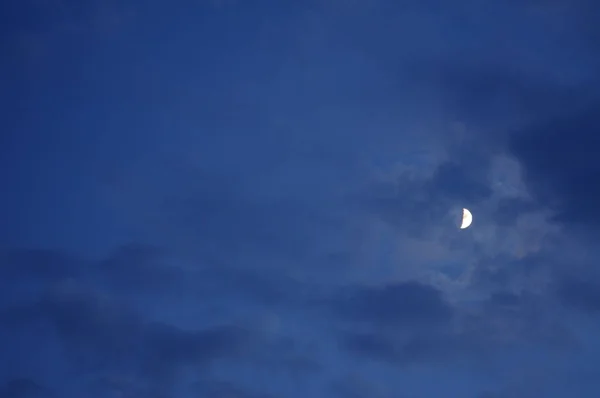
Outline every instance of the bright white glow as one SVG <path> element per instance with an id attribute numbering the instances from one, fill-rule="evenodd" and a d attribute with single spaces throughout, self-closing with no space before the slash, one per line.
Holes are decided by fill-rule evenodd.
<path id="1" fill-rule="evenodd" d="M 471 213 L 468 209 L 464 208 L 463 207 L 462 222 L 460 228 L 463 229 L 464 229 L 468 228 L 471 224 L 473 220 L 473 217 Z"/>

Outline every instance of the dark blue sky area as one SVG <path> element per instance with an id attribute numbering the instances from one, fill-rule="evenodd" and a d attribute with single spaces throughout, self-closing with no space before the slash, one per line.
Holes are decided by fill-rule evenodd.
<path id="1" fill-rule="evenodd" d="M 0 5 L 0 397 L 129 398 L 439 398 L 594 398 L 600 396 L 600 249 L 600 52 L 599 3 L 591 0 L 454 1 L 371 0 L 122 2 L 110 0 L 13 0 Z M 455 225 L 464 206 L 474 214 L 473 226 L 463 231 Z"/>

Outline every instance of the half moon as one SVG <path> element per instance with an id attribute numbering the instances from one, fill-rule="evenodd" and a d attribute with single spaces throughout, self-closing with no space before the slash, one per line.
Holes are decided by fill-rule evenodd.
<path id="1" fill-rule="evenodd" d="M 463 209 L 462 218 L 462 222 L 460 226 L 460 229 L 464 229 L 468 228 L 471 224 L 473 220 L 472 214 L 471 213 L 468 209 L 464 208 Z"/>

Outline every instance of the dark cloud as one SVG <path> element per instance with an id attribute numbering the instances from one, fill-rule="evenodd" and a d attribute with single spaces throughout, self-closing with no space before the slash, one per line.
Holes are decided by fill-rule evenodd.
<path id="1" fill-rule="evenodd" d="M 498 203 L 494 211 L 493 218 L 497 225 L 504 226 L 514 225 L 515 222 L 523 215 L 534 211 L 538 208 L 538 204 L 531 200 L 520 198 L 502 198 Z"/>
<path id="2" fill-rule="evenodd" d="M 117 375 L 102 376 L 92 379 L 85 387 L 81 393 L 92 398 L 101 398 L 109 396 L 124 396 L 136 398 L 141 398 L 145 397 L 152 398 L 170 398 L 170 394 L 160 387 L 157 388 L 156 384 L 140 382 L 127 376 Z"/>
<path id="3" fill-rule="evenodd" d="M 513 128 L 536 117 L 542 117 L 549 112 L 563 112 L 568 109 L 576 109 L 576 105 L 582 105 L 582 100 L 590 95 L 581 91 L 582 97 L 571 98 L 571 102 L 566 102 L 565 98 L 571 97 L 572 88 L 559 85 L 548 78 L 521 70 L 516 66 L 510 66 L 505 59 L 483 62 L 467 58 L 456 64 L 445 65 L 444 69 L 434 64 L 430 68 L 426 67 L 416 72 L 416 77 L 422 79 L 425 85 L 431 85 L 433 91 L 440 94 L 444 102 L 458 120 L 468 120 L 470 128 L 483 129 L 479 134 L 486 134 L 472 151 L 478 153 L 490 146 L 503 144 L 506 136 L 505 129 Z"/>
<path id="4" fill-rule="evenodd" d="M 557 24 L 569 24 L 569 27 L 577 32 L 582 45 L 585 45 L 588 50 L 592 50 L 597 49 L 598 43 L 597 39 L 600 31 L 594 21 L 593 15 L 596 15 L 600 10 L 598 3 L 592 0 L 578 0 L 574 1 L 556 0 L 529 0 L 525 2 L 516 2 L 520 5 L 525 5 L 554 17 Z"/>
<path id="5" fill-rule="evenodd" d="M 215 10 L 211 1 L 192 5 L 183 13 L 152 1 L 139 10 L 134 26 L 125 6 L 102 0 L 82 4 L 69 0 L 1 6 L 7 63 L 6 100 L 5 176 L 3 245 L 67 247 L 96 259 L 78 258 L 53 250 L 10 250 L 0 253 L 0 358 L 0 392 L 8 397 L 35 396 L 47 385 L 59 396 L 96 397 L 116 396 L 168 398 L 172 396 L 240 397 L 295 396 L 388 397 L 411 391 L 414 396 L 473 396 L 480 391 L 498 391 L 497 396 L 540 396 L 536 389 L 499 388 L 516 378 L 530 379 L 529 364 L 596 369 L 594 329 L 571 321 L 595 317 L 600 309 L 596 265 L 600 163 L 596 162 L 598 45 L 597 4 L 590 0 L 447 2 L 438 0 L 323 2 L 308 7 L 283 5 L 266 9 L 236 3 Z M 456 229 L 460 207 L 472 208 L 476 220 L 469 230 Z M 342 375 L 337 390 L 320 391 Z M 109 33 L 130 33 L 113 42 Z M 551 377 L 528 385 L 552 383 Z"/>
<path id="6" fill-rule="evenodd" d="M 526 62 L 514 63 L 508 58 L 479 61 L 467 58 L 440 68 L 436 65 L 432 70 L 421 66 L 415 76 L 422 79 L 425 86 L 431 85 L 433 91 L 441 96 L 448 109 L 459 119 L 468 120 L 468 135 L 474 136 L 472 151 L 478 154 L 477 161 L 464 166 L 468 170 L 487 170 L 487 163 L 491 154 L 504 152 L 516 158 L 522 167 L 525 182 L 534 195 L 535 202 L 525 203 L 520 199 L 505 201 L 498 210 L 499 214 L 509 214 L 545 205 L 556 211 L 556 221 L 572 225 L 591 225 L 597 218 L 595 183 L 598 166 L 593 154 L 598 145 L 595 132 L 598 128 L 598 81 L 594 75 L 581 74 L 578 79 L 558 81 L 555 76 L 539 74 L 539 68 L 530 69 Z M 585 57 L 586 52 L 577 46 L 578 39 L 571 37 L 569 42 L 556 41 L 555 45 L 562 50 L 574 51 L 572 59 L 581 69 L 592 68 L 593 62 Z M 559 6 L 582 18 L 591 4 L 568 4 L 561 2 L 544 2 L 543 6 L 550 8 Z M 453 188 L 462 184 L 451 178 L 445 178 Z M 456 189 L 464 196 L 475 191 Z M 467 160 L 470 156 L 459 156 L 460 162 Z"/>
<path id="7" fill-rule="evenodd" d="M 465 330 L 474 337 L 483 342 L 500 347 L 509 347 L 532 343 L 558 350 L 569 349 L 577 345 L 576 338 L 555 310 L 555 303 L 545 295 L 531 293 L 527 291 L 521 292 L 497 291 L 484 301 L 478 314 L 469 316 L 465 323 Z"/>
<path id="8" fill-rule="evenodd" d="M 525 292 L 497 291 L 467 311 L 459 306 L 452 306 L 441 299 L 439 292 L 427 285 L 410 284 L 364 292 L 358 295 L 361 299 L 350 299 L 344 302 L 342 313 L 347 317 L 349 313 L 356 319 L 370 322 L 373 328 L 346 329 L 338 335 L 341 348 L 357 355 L 397 365 L 407 365 L 465 358 L 479 361 L 503 350 L 533 344 L 560 350 L 572 348 L 578 343 L 569 330 L 554 313 L 554 303 L 546 297 Z"/>
<path id="9" fill-rule="evenodd" d="M 367 379 L 361 374 L 352 373 L 332 382 L 330 388 L 333 393 L 341 398 L 381 398 L 390 397 L 390 389 L 373 381 Z M 399 395 L 396 393 L 392 396 L 399 398 L 404 398 L 406 395 Z"/>
<path id="10" fill-rule="evenodd" d="M 526 255 L 520 256 L 518 251 L 502 254 L 495 256 L 481 256 L 477 264 L 473 277 L 473 282 L 482 287 L 494 289 L 507 289 L 518 288 L 533 289 L 543 283 L 543 279 L 553 272 L 552 269 L 555 267 L 556 261 L 550 254 L 543 252 L 534 252 Z"/>
<path id="11" fill-rule="evenodd" d="M 21 293 L 3 290 L 1 317 L 3 326 L 0 350 L 7 362 L 21 364 L 16 376 L 28 376 L 30 372 L 48 361 L 56 363 L 55 371 L 62 372 L 65 366 L 72 366 L 75 372 L 109 375 L 117 369 L 133 380 L 118 388 L 148 396 L 145 383 L 168 392 L 179 371 L 185 367 L 205 368 L 219 360 L 243 357 L 251 346 L 257 343 L 257 334 L 237 323 L 205 324 L 196 322 L 194 327 L 183 328 L 168 322 L 159 322 L 154 314 L 146 314 L 143 306 L 155 301 L 142 301 L 140 296 L 122 294 L 124 285 L 133 290 L 144 284 L 145 291 L 153 294 L 164 290 L 158 280 L 168 279 L 173 275 L 154 248 L 138 245 L 129 245 L 119 249 L 106 260 L 98 263 L 80 261 L 59 252 L 25 251 L 5 253 L 3 270 L 7 279 L 3 280 L 7 287 L 16 283 L 21 287 Z M 8 397 L 29 397 L 31 393 L 20 383 L 12 382 L 7 388 Z M 92 397 L 104 390 L 115 390 L 104 383 L 87 386 Z M 35 345 L 40 347 L 40 357 L 22 354 Z M 40 375 L 44 383 L 52 386 L 56 383 L 47 377 L 48 371 Z M 180 298 L 178 302 L 183 306 L 190 305 Z M 55 350 L 63 350 L 60 358 Z"/>
<path id="12" fill-rule="evenodd" d="M 123 217 L 145 226 L 143 233 L 148 241 L 156 242 L 170 250 L 186 254 L 198 263 L 208 262 L 238 266 L 246 262 L 246 267 L 259 265 L 240 258 L 241 253 L 253 255 L 269 252 L 268 257 L 292 258 L 296 261 L 305 260 L 323 243 L 319 237 L 324 230 L 340 230 L 339 220 L 334 213 L 322 210 L 323 203 L 309 202 L 311 192 L 302 190 L 296 194 L 297 186 L 286 187 L 287 181 L 273 181 L 271 165 L 256 165 L 259 176 L 244 177 L 249 171 L 242 169 L 222 173 L 194 165 L 190 161 L 169 159 L 156 164 L 139 166 L 150 170 L 138 170 L 135 166 L 121 177 L 124 187 L 115 193 L 119 212 L 123 211 Z M 254 186 L 261 183 L 262 174 L 272 192 L 263 193 Z M 170 189 L 156 191 L 156 180 L 164 181 Z M 264 156 L 259 162 L 270 162 L 270 156 Z M 262 266 L 268 267 L 268 262 L 261 257 Z M 301 164 L 299 168 L 303 169 L 307 165 Z"/>
<path id="13" fill-rule="evenodd" d="M 55 281 L 69 277 L 73 277 L 81 273 L 82 260 L 78 258 L 56 250 L 36 249 L 9 249 L 0 252 L 0 273 L 2 273 L 2 281 L 13 280 L 13 278 L 21 278 L 51 280 Z"/>
<path id="14" fill-rule="evenodd" d="M 292 278 L 245 268 L 230 267 L 218 261 L 213 264 L 196 264 L 171 258 L 168 252 L 149 245 L 131 243 L 117 248 L 101 261 L 83 261 L 61 252 L 28 250 L 5 252 L 3 282 L 7 287 L 16 284 L 22 294 L 4 289 L 0 318 L 4 327 L 0 336 L 0 350 L 8 362 L 20 364 L 10 373 L 17 377 L 35 376 L 38 369 L 48 362 L 55 362 L 55 376 L 47 376 L 52 372 L 44 371 L 39 376 L 44 385 L 56 387 L 63 371 L 90 375 L 77 386 L 88 396 L 98 397 L 119 392 L 133 396 L 148 396 L 167 397 L 182 371 L 193 368 L 205 373 L 222 363 L 251 364 L 255 367 L 288 374 L 297 379 L 320 372 L 320 364 L 293 339 L 279 334 L 275 313 L 264 319 L 263 312 L 298 307 L 304 287 Z M 238 394 L 254 395 L 233 387 L 226 390 L 211 390 L 211 394 Z M 40 357 L 21 356 L 34 346 L 39 347 Z M 239 307 L 241 320 L 228 314 Z M 216 323 L 211 316 L 224 316 L 224 320 Z"/>
<path id="15" fill-rule="evenodd" d="M 466 156 L 461 164 L 453 162 L 447 162 L 440 165 L 429 183 L 431 195 L 440 196 L 452 202 L 461 201 L 465 203 L 476 203 L 489 197 L 492 193 L 490 188 L 484 183 L 486 175 L 487 167 L 481 167 L 482 164 L 472 157 Z"/>
<path id="16" fill-rule="evenodd" d="M 16 379 L 12 379 L 5 384 L 0 390 L 0 398 L 51 398 L 58 397 L 54 393 L 33 380 L 24 378 L 18 378 Z"/>
<path id="17" fill-rule="evenodd" d="M 522 303 L 521 296 L 511 292 L 500 291 L 502 292 L 496 292 L 491 295 L 488 301 L 489 301 L 490 305 L 495 306 L 506 308 L 512 308 L 517 307 Z"/>
<path id="18" fill-rule="evenodd" d="M 182 331 L 167 325 L 153 325 L 145 337 L 146 352 L 141 357 L 145 362 L 144 366 L 162 374 L 166 371 L 171 371 L 172 365 L 204 365 L 221 358 L 235 358 L 243 355 L 251 341 L 251 333 L 240 326 L 227 326 L 197 331 Z"/>
<path id="19" fill-rule="evenodd" d="M 146 245 L 132 243 L 120 246 L 105 259 L 94 261 L 84 259 L 56 250 L 28 249 L 12 249 L 3 251 L 0 255 L 0 272 L 1 278 L 0 283 L 5 284 L 3 294 L 13 294 L 12 298 L 33 298 L 68 280 L 93 283 L 104 283 L 108 289 L 124 290 L 130 293 L 144 291 L 156 291 L 173 285 L 182 279 L 182 270 L 170 265 L 164 254 L 159 249 Z M 23 297 L 12 290 L 20 284 L 27 284 L 29 297 Z"/>
<path id="20" fill-rule="evenodd" d="M 460 358 L 476 358 L 496 348 L 486 347 L 487 341 L 478 335 L 465 332 L 452 333 L 447 330 L 429 330 L 420 334 L 402 335 L 388 335 L 384 333 L 346 334 L 341 339 L 341 347 L 362 358 L 372 359 L 397 366 L 407 366 L 427 363 L 451 361 Z"/>
<path id="21" fill-rule="evenodd" d="M 6 308 L 24 301 L 34 300 L 49 287 L 71 278 L 80 278 L 85 271 L 87 263 L 78 258 L 59 251 L 38 249 L 11 249 L 0 252 L 0 299 L 0 308 Z"/>
<path id="22" fill-rule="evenodd" d="M 440 291 L 431 286 L 411 281 L 382 286 L 358 288 L 350 293 L 348 297 L 340 297 L 334 305 L 341 316 L 358 321 L 366 321 L 381 325 L 416 327 L 435 324 L 448 321 L 452 316 L 452 309 L 444 300 Z"/>
<path id="23" fill-rule="evenodd" d="M 600 217 L 597 202 L 600 192 L 597 182 L 600 175 L 600 164 L 597 160 L 596 153 L 600 147 L 600 139 L 597 132 L 600 127 L 600 122 L 596 106 L 586 111 L 545 121 L 537 126 L 520 132 L 512 136 L 510 147 L 511 151 L 519 160 L 523 167 L 525 180 L 541 204 L 548 206 L 556 212 L 556 220 L 562 224 L 574 226 L 586 226 L 597 227 Z"/>
<path id="24" fill-rule="evenodd" d="M 360 358 L 366 358 L 398 366 L 408 366 L 433 363 L 443 363 L 466 359 L 476 361 L 488 357 L 495 352 L 502 346 L 508 346 L 492 336 L 486 335 L 490 331 L 481 329 L 480 323 L 492 320 L 483 316 L 479 320 L 475 320 L 472 324 L 464 321 L 457 323 L 454 330 L 448 325 L 423 330 L 406 332 L 399 330 L 382 330 L 364 333 L 343 333 L 340 337 L 340 346 Z"/>
<path id="25" fill-rule="evenodd" d="M 70 1 L 27 1 L 17 4 L 4 5 L 3 9 L 3 17 L 12 20 L 28 21 L 27 28 L 32 30 L 50 34 L 60 31 L 87 33 L 97 31 L 105 33 L 111 28 L 120 27 L 132 17 L 130 9 L 126 3 L 118 4 L 112 1 L 90 1 L 84 5 Z"/>
<path id="26" fill-rule="evenodd" d="M 375 334 L 365 333 L 361 334 L 349 334 L 342 336 L 340 343 L 342 347 L 360 355 L 384 361 L 393 362 L 398 362 L 403 359 L 401 349 L 396 347 L 393 341 L 390 341 L 383 336 Z"/>
<path id="27" fill-rule="evenodd" d="M 363 288 L 336 303 L 336 307 L 343 318 L 367 324 L 367 332 L 357 331 L 365 328 L 360 327 L 354 331 L 346 330 L 340 333 L 339 340 L 341 347 L 357 355 L 395 364 L 411 364 L 417 362 L 443 358 L 468 348 L 464 337 L 451 331 L 451 322 L 455 316 L 455 309 L 443 299 L 441 292 L 431 286 L 415 282 L 405 282 L 381 287 Z"/>
<path id="28" fill-rule="evenodd" d="M 267 393 L 255 392 L 249 389 L 244 388 L 237 385 L 233 382 L 211 380 L 213 381 L 206 381 L 200 382 L 198 387 L 193 389 L 198 392 L 197 393 L 203 397 L 212 398 L 271 398 L 274 396 Z"/>
<path id="29" fill-rule="evenodd" d="M 235 268 L 217 265 L 203 270 L 200 275 L 202 282 L 198 282 L 203 286 L 203 296 L 207 297 L 223 294 L 223 292 L 246 299 L 250 298 L 259 302 L 272 306 L 289 305 L 294 299 L 298 299 L 301 292 L 301 285 L 296 281 L 292 280 L 284 275 L 279 275 L 275 273 L 265 273 L 249 270 L 245 268 Z"/>
<path id="30" fill-rule="evenodd" d="M 106 281 L 111 287 L 124 289 L 130 292 L 137 291 L 157 291 L 175 287 L 181 285 L 184 275 L 183 270 L 169 263 L 168 257 L 164 250 L 152 246 L 135 243 L 130 243 L 119 247 L 106 258 L 95 265 L 100 277 Z"/>
<path id="31" fill-rule="evenodd" d="M 577 278 L 567 277 L 559 282 L 557 294 L 560 301 L 570 307 L 592 314 L 598 313 L 600 310 L 600 284 L 598 284 L 597 280 L 584 280 Z"/>
<path id="32" fill-rule="evenodd" d="M 6 325 L 21 328 L 38 323 L 39 320 L 47 320 L 66 346 L 75 357 L 88 357 L 100 363 L 129 363 L 133 361 L 142 366 L 168 368 L 185 364 L 205 364 L 217 358 L 240 353 L 245 344 L 249 342 L 249 334 L 242 329 L 226 327 L 195 331 L 182 330 L 170 325 L 149 323 L 118 301 L 85 291 L 73 290 L 68 288 L 56 290 L 39 301 L 32 304 L 13 308 L 5 313 L 3 318 Z"/>
<path id="33" fill-rule="evenodd" d="M 295 203 L 276 203 L 266 206 L 247 200 L 240 196 L 217 199 L 209 204 L 204 196 L 195 194 L 188 198 L 189 202 L 185 204 L 173 204 L 163 210 L 170 212 L 175 211 L 174 215 L 180 223 L 181 230 L 202 241 L 205 246 L 209 242 L 219 246 L 229 246 L 231 250 L 244 250 L 250 248 L 262 248 L 266 246 L 279 253 L 298 255 L 310 244 L 312 236 L 309 232 L 313 215 L 304 207 Z"/>
<path id="34" fill-rule="evenodd" d="M 101 283 L 114 291 L 124 295 L 135 296 L 143 293 L 151 295 L 162 292 L 176 298 L 189 293 L 198 299 L 207 302 L 215 302 L 220 297 L 227 296 L 259 303 L 274 305 L 289 304 L 300 297 L 303 288 L 299 283 L 283 273 L 272 270 L 268 272 L 233 263 L 222 257 L 203 256 L 190 259 L 181 259 L 166 250 L 154 246 L 137 243 L 130 243 L 118 247 L 104 259 L 93 264 L 93 270 Z"/>
<path id="35" fill-rule="evenodd" d="M 476 397 L 478 398 L 501 398 L 501 395 L 498 394 L 493 392 L 485 391 L 487 392 L 483 392 Z"/>

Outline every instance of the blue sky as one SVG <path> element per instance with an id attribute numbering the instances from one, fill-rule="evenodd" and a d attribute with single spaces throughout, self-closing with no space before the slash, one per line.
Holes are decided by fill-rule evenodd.
<path id="1" fill-rule="evenodd" d="M 598 4 L 590 0 L 455 2 L 427 1 L 212 1 L 148 2 L 25 0 L 0 5 L 1 31 L 0 97 L 3 120 L 0 137 L 0 397 L 257 398 L 293 397 L 374 398 L 515 398 L 596 397 L 600 395 L 600 280 L 598 240 L 600 236 L 600 120 Z M 469 229 L 459 230 L 456 224 L 461 207 L 471 208 L 475 220 Z"/>

